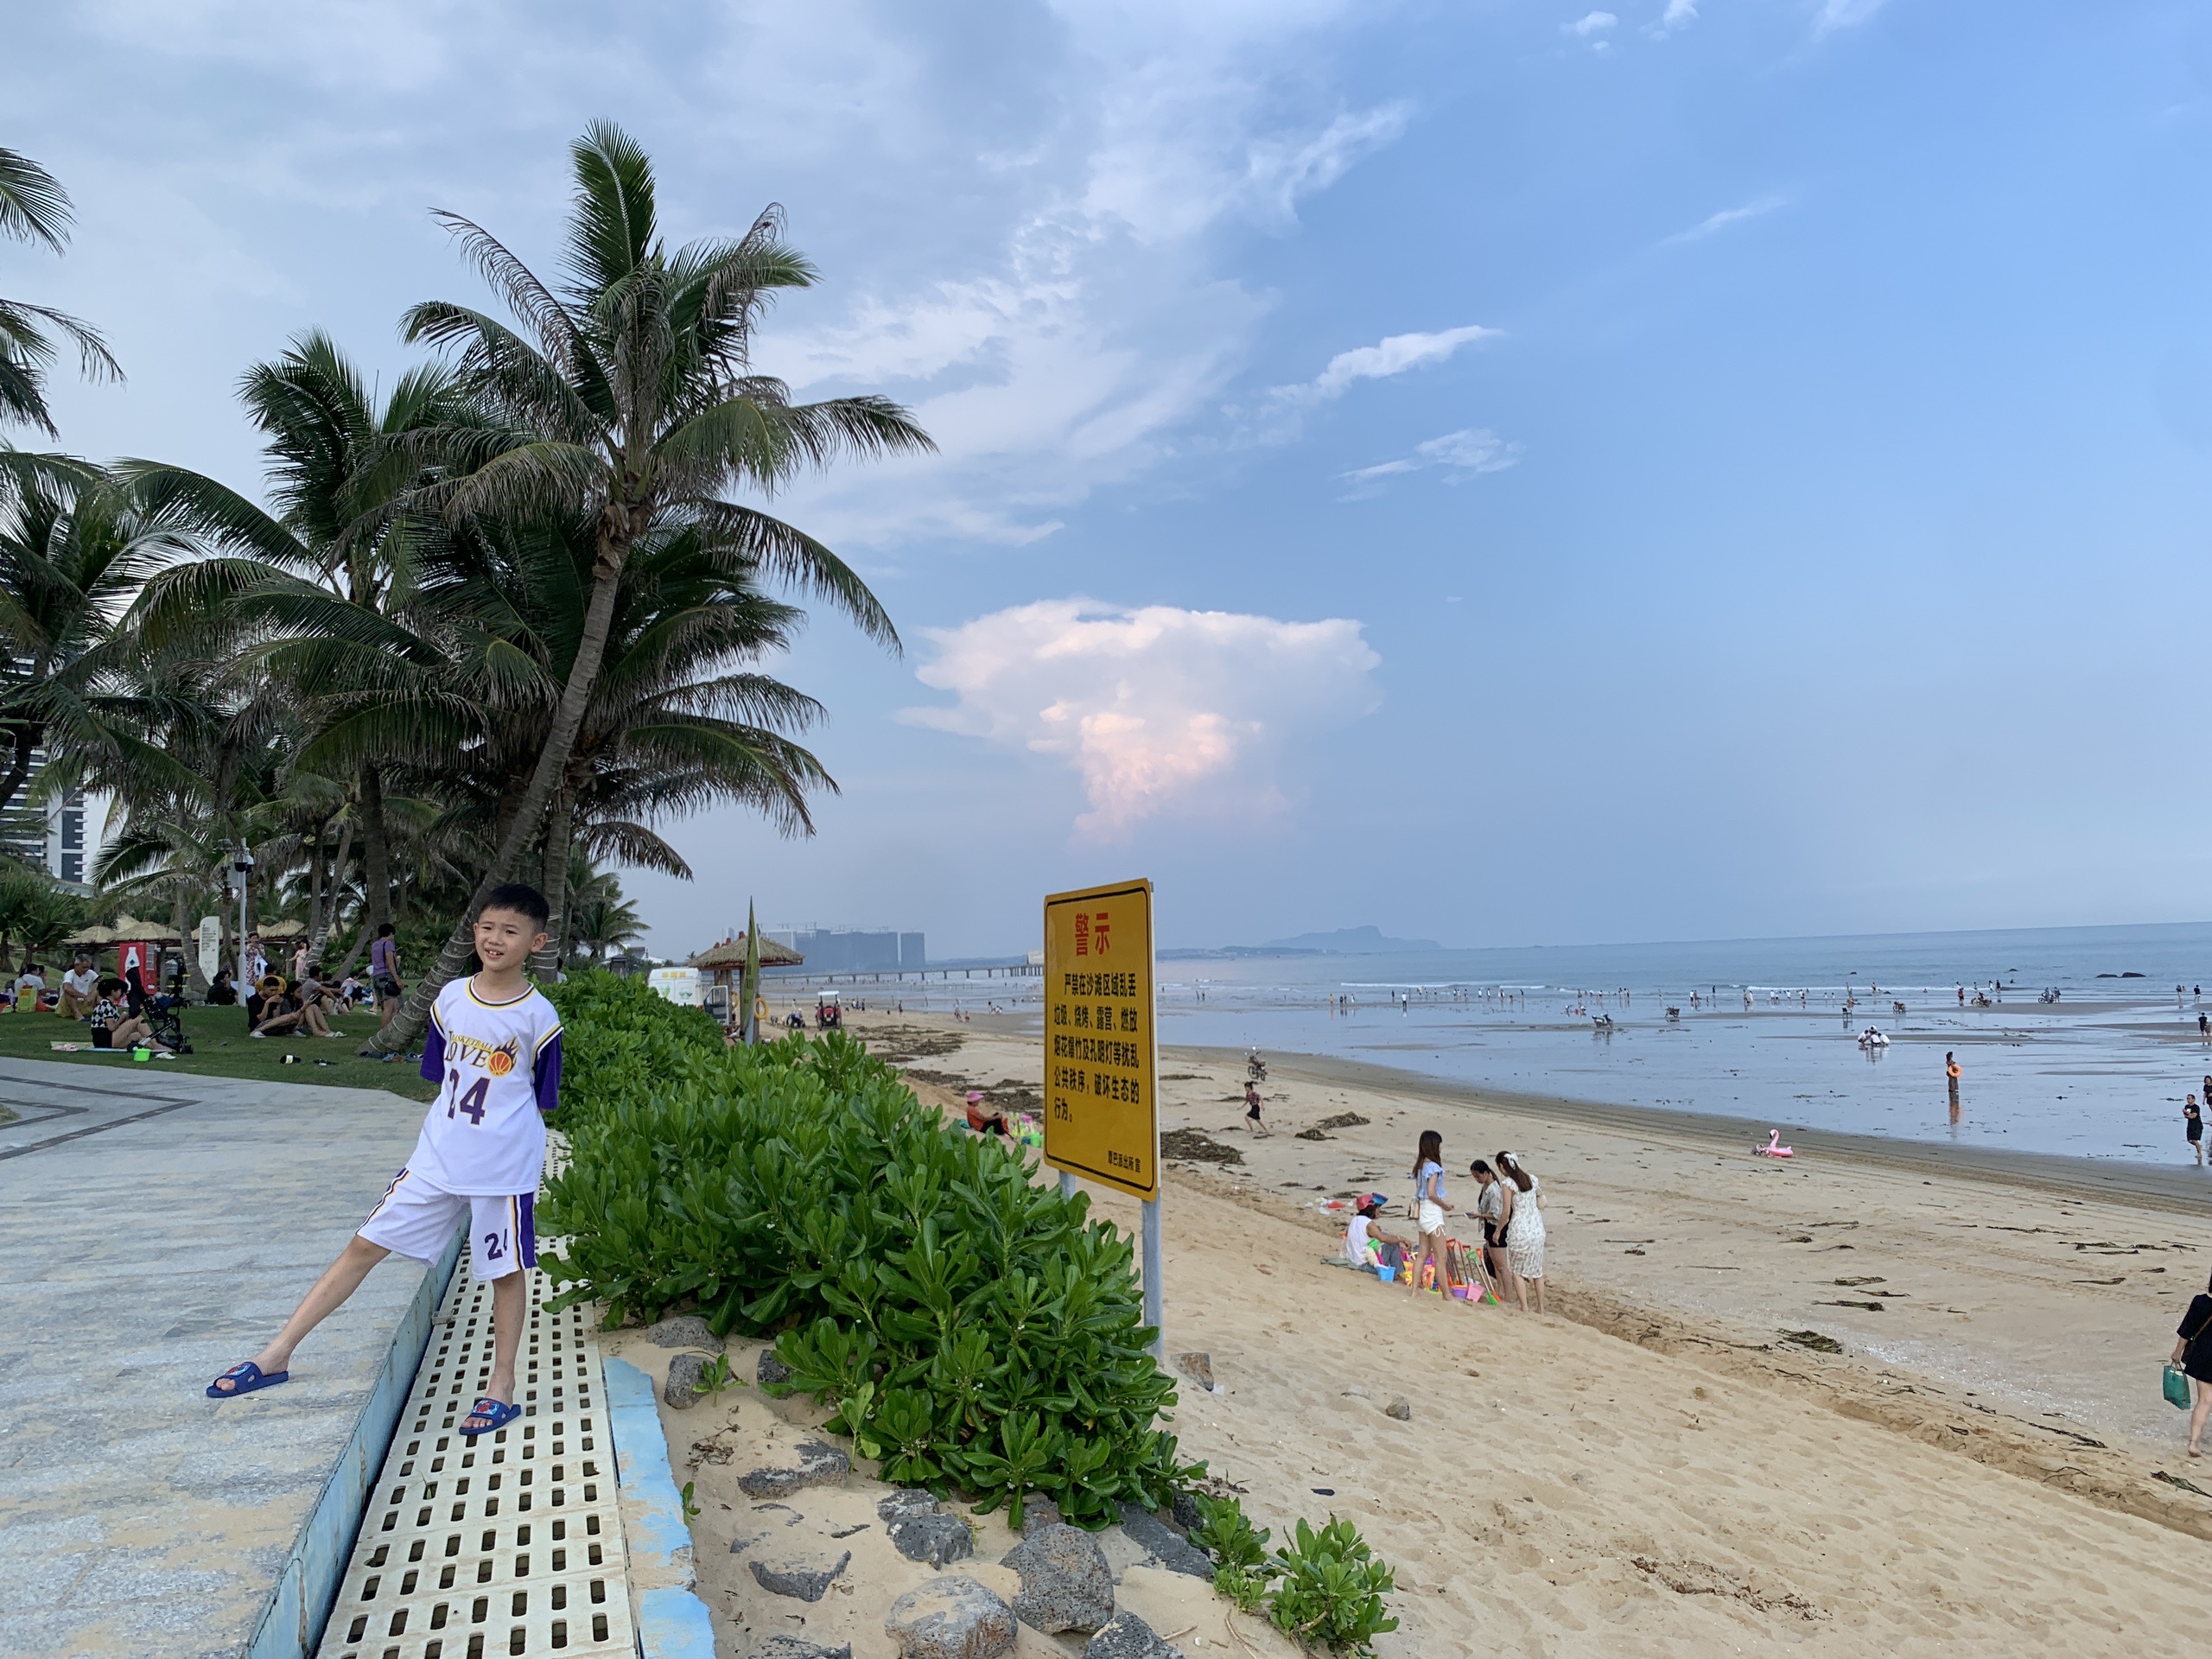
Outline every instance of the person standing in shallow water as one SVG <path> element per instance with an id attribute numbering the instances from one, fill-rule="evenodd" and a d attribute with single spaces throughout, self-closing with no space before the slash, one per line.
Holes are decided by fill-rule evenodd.
<path id="1" fill-rule="evenodd" d="M 2184 1133 L 2196 1165 L 2201 1167 L 2203 1162 L 2202 1151 L 2203 1125 L 2196 1096 L 2193 1094 L 2187 1097 L 2183 1109 Z"/>
<path id="2" fill-rule="evenodd" d="M 1955 1059 L 1954 1052 L 1947 1052 L 1945 1058 L 1945 1068 L 1950 1112 L 1955 1120 L 1960 1111 L 1961 1068 Z"/>

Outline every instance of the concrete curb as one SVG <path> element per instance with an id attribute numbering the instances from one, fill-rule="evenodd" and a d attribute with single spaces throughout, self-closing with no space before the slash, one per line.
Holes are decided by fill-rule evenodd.
<path id="1" fill-rule="evenodd" d="M 428 1268 L 392 1338 L 347 1445 L 309 1511 L 245 1653 L 245 1659 L 305 1659 L 315 1651 L 348 1565 L 371 1488 L 380 1470 L 431 1334 L 435 1316 L 458 1262 L 463 1236 L 457 1231 L 448 1247 Z"/>
<path id="2" fill-rule="evenodd" d="M 714 1659 L 715 1643 L 708 1608 L 695 1594 L 692 1543 L 680 1490 L 674 1481 L 651 1376 L 626 1360 L 610 1357 L 604 1362 L 605 1395 L 617 1458 L 629 1569 L 636 1599 L 637 1630 L 642 1659 Z"/>

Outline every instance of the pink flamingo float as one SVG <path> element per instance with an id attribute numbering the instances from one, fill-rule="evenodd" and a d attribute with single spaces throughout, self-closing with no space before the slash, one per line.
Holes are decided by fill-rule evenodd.
<path id="1" fill-rule="evenodd" d="M 1770 1141 L 1765 1145 L 1753 1147 L 1754 1154 L 1778 1158 L 1790 1158 L 1794 1156 L 1793 1147 L 1781 1145 L 1779 1141 L 1779 1129 L 1770 1130 Z"/>

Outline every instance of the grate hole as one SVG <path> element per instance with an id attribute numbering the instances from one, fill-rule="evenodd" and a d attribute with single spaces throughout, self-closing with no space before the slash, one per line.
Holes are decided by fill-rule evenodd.
<path id="1" fill-rule="evenodd" d="M 484 1649 L 483 1637 L 481 1631 L 471 1634 L 466 1651 L 466 1659 L 483 1659 Z"/>
<path id="2" fill-rule="evenodd" d="M 556 1650 L 566 1648 L 568 1626 L 565 1620 L 555 1620 L 550 1628 L 550 1644 Z"/>
<path id="3" fill-rule="evenodd" d="M 593 1615 L 593 1632 L 594 1641 L 605 1642 L 607 1638 L 608 1630 L 608 1620 L 604 1613 Z"/>
<path id="4" fill-rule="evenodd" d="M 365 1635 L 367 1619 L 365 1615 L 357 1617 L 351 1624 L 346 1639 L 349 1643 L 359 1642 Z"/>
<path id="5" fill-rule="evenodd" d="M 606 1599 L 606 1587 L 604 1580 L 594 1579 L 590 1583 L 590 1599 L 594 1605 L 603 1603 Z"/>
<path id="6" fill-rule="evenodd" d="M 526 1651 L 526 1633 L 524 1627 L 517 1626 L 511 1630 L 509 1650 L 510 1655 L 519 1656 Z"/>

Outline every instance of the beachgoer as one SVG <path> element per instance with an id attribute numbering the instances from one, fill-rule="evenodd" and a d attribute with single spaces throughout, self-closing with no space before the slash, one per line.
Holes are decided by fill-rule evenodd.
<path id="1" fill-rule="evenodd" d="M 249 983 L 257 984 L 268 974 L 268 957 L 257 931 L 248 936 L 244 952 L 245 981 Z"/>
<path id="2" fill-rule="evenodd" d="M 1344 1256 L 1351 1267 L 1373 1272 L 1376 1264 L 1368 1252 L 1370 1243 L 1398 1244 L 1403 1249 L 1406 1242 L 1376 1230 L 1374 1223 L 1386 1200 L 1383 1194 L 1370 1193 L 1358 1199 L 1355 1214 L 1346 1230 Z"/>
<path id="3" fill-rule="evenodd" d="M 2209 1015 L 2201 1010 L 2196 1020 L 2201 1040 L 2212 1041 L 2212 1015 Z"/>
<path id="4" fill-rule="evenodd" d="M 1497 1154 L 1497 1168 L 1516 1187 L 1506 1236 L 1508 1258 L 1522 1312 L 1528 1312 L 1528 1287 L 1530 1281 L 1535 1282 L 1537 1313 L 1545 1313 L 1543 1276 L 1546 1232 L 1542 1217 L 1543 1199 L 1537 1182 L 1510 1152 Z"/>
<path id="5" fill-rule="evenodd" d="M 980 1134 L 995 1134 L 1004 1137 L 1008 1135 L 1009 1130 L 1004 1113 L 997 1111 L 987 1111 L 984 1107 L 984 1096 L 981 1090 L 969 1090 L 965 1096 L 966 1119 L 969 1129 Z"/>
<path id="6" fill-rule="evenodd" d="M 380 1030 L 398 1014 L 404 992 L 394 925 L 387 921 L 378 926 L 377 937 L 371 948 L 370 961 L 372 980 L 378 1001 Z"/>
<path id="7" fill-rule="evenodd" d="M 28 962 L 23 971 L 15 980 L 13 988 L 16 1008 L 22 1012 L 35 1012 L 39 1001 L 45 993 L 46 982 L 40 963 Z"/>
<path id="8" fill-rule="evenodd" d="M 549 907 L 542 893 L 522 883 L 494 888 L 473 925 L 480 972 L 446 985 L 432 1005 L 421 1074 L 442 1088 L 428 1111 L 413 1153 L 353 1238 L 313 1287 L 275 1338 L 251 1359 L 216 1377 L 205 1392 L 223 1399 L 288 1381 L 289 1358 L 300 1341 L 356 1290 L 376 1264 L 393 1250 L 422 1262 L 436 1258 L 462 1222 L 467 1222 L 472 1275 L 493 1286 L 494 1350 L 491 1374 L 458 1430 L 465 1438 L 493 1432 L 523 1416 L 514 1400 L 516 1360 L 527 1314 L 525 1270 L 536 1265 L 533 1208 L 547 1150 L 543 1116 L 558 1103 L 562 1030 L 558 1014 L 524 976 L 531 956 L 544 946 Z"/>
<path id="9" fill-rule="evenodd" d="M 1445 1191 L 1440 1133 L 1427 1129 L 1421 1134 L 1413 1173 L 1415 1189 L 1415 1217 L 1420 1239 L 1416 1256 L 1409 1263 L 1409 1289 L 1417 1294 L 1421 1287 L 1422 1263 L 1433 1262 L 1441 1290 L 1447 1270 L 1445 1249 L 1445 1230 L 1448 1212 L 1448 1198 Z"/>
<path id="10" fill-rule="evenodd" d="M 238 989 L 227 969 L 218 968 L 210 982 L 206 996 L 206 1002 L 210 1006 L 235 1006 L 238 1000 Z"/>
<path id="11" fill-rule="evenodd" d="M 1249 1130 L 1255 1136 L 1265 1136 L 1271 1133 L 1266 1127 L 1262 1120 L 1262 1103 L 1255 1084 L 1248 1081 L 1244 1086 L 1245 1116 Z"/>
<path id="12" fill-rule="evenodd" d="M 75 958 L 70 969 L 62 976 L 60 992 L 56 1011 L 61 1018 L 81 1020 L 89 1011 L 98 995 L 99 976 L 88 956 L 79 954 Z"/>
<path id="13" fill-rule="evenodd" d="M 2177 1338 L 2170 1363 L 2181 1367 L 2195 1385 L 2186 1452 L 2191 1459 L 2202 1456 L 2200 1442 L 2208 1415 L 2212 1415 L 2212 1294 L 2202 1293 L 2194 1297 L 2177 1331 Z M 2212 1282 L 2208 1282 L 2207 1293 L 2212 1293 Z"/>
<path id="14" fill-rule="evenodd" d="M 2188 1096 L 2183 1108 L 2184 1133 L 2196 1164 L 2200 1166 L 2203 1164 L 2202 1147 L 2203 1127 L 2196 1096 L 2192 1094 Z"/>
<path id="15" fill-rule="evenodd" d="M 1962 1069 L 1956 1061 L 1953 1052 L 1947 1052 L 1945 1058 L 1945 1071 L 1950 1103 L 1955 1108 L 1959 1104 Z"/>
<path id="16" fill-rule="evenodd" d="M 101 980 L 95 987 L 95 1000 L 86 1016 L 93 1047 L 104 1049 L 113 1047 L 113 1031 L 127 1018 L 121 999 L 120 981 Z M 114 996 L 109 995 L 110 986 L 114 988 Z"/>
<path id="17" fill-rule="evenodd" d="M 1473 1213 L 1483 1230 L 1483 1247 L 1480 1254 L 1490 1273 L 1503 1283 L 1510 1273 L 1505 1262 L 1507 1223 L 1510 1206 L 1510 1189 L 1502 1181 L 1489 1161 L 1478 1159 L 1471 1163 L 1470 1173 L 1478 1184 L 1477 1208 Z"/>

